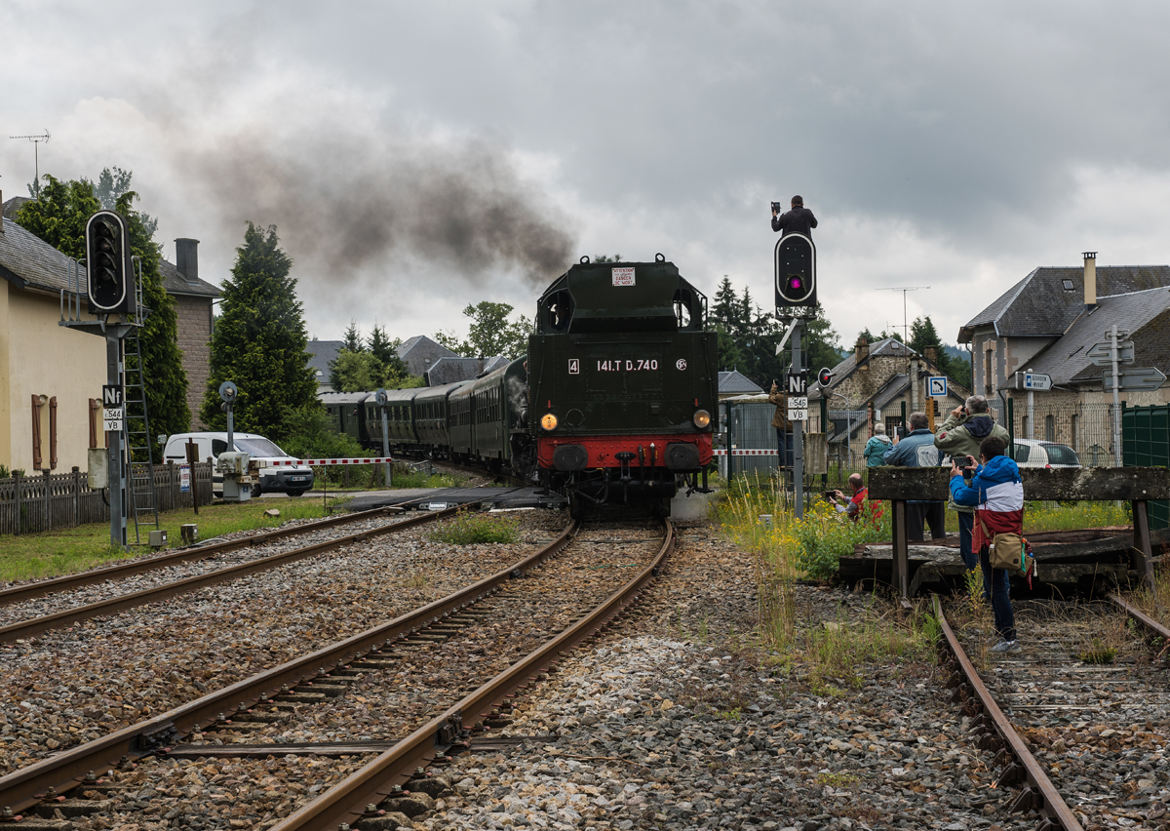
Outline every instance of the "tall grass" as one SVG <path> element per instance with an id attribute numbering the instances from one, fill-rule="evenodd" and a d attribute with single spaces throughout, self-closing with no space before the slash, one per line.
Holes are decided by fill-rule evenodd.
<path id="1" fill-rule="evenodd" d="M 796 586 L 801 579 L 824 580 L 834 574 L 841 556 L 852 553 L 856 544 L 890 538 L 888 510 L 877 516 L 870 514 L 853 523 L 822 498 L 807 507 L 801 520 L 793 515 L 790 497 L 774 479 L 757 476 L 733 480 L 717 509 L 722 528 L 731 539 L 754 554 L 759 601 L 759 638 L 772 663 L 791 664 L 800 659 L 814 688 L 831 694 L 843 687 L 856 687 L 864 682 L 863 664 L 872 660 L 896 660 L 906 656 L 925 657 L 934 637 L 929 617 L 915 615 L 907 620 L 862 618 L 842 612 L 836 622 L 801 621 Z"/>

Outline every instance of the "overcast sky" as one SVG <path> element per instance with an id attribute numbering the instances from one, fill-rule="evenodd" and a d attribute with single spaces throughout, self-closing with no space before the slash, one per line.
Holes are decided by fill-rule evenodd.
<path id="1" fill-rule="evenodd" d="M 0 182 L 5 198 L 25 194 L 34 176 L 34 144 L 6 136 L 51 133 L 38 148 L 41 174 L 94 179 L 106 165 L 132 170 L 141 209 L 157 217 L 164 257 L 174 261 L 174 237 L 198 238 L 201 278 L 217 284 L 229 275 L 247 221 L 276 226 L 296 276 L 310 336 L 338 340 L 352 319 L 365 335 L 375 323 L 400 338 L 443 330 L 466 334 L 465 304 L 503 300 L 531 318 L 538 292 L 583 254 L 650 260 L 660 251 L 709 295 L 725 274 L 769 311 L 774 303 L 769 202 L 800 193 L 816 215 L 820 298 L 845 347 L 864 329 L 893 328 L 928 313 L 947 343 L 973 315 L 1038 265 L 1080 265 L 1083 250 L 1097 250 L 1099 265 L 1170 263 L 1170 49 L 1170 4 L 1158 2 L 812 2 L 488 2 L 63 2 L 3 0 L 0 7 Z"/>

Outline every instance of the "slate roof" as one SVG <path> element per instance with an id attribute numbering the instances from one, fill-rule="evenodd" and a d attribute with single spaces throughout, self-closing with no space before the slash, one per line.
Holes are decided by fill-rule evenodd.
<path id="1" fill-rule="evenodd" d="M 398 355 L 406 364 L 411 375 L 423 375 L 439 358 L 456 358 L 460 357 L 453 351 L 439 344 L 425 335 L 419 335 L 408 339 L 401 344 L 398 350 Z"/>
<path id="2" fill-rule="evenodd" d="M 1122 331 L 1128 331 L 1130 340 L 1134 342 L 1135 366 L 1153 366 L 1165 371 L 1170 368 L 1170 288 L 1160 287 L 1114 296 L 1100 297 L 1097 307 L 1087 311 L 1081 306 L 1082 314 L 1072 321 L 1065 334 L 1030 361 L 1027 368 L 1035 372 L 1050 375 L 1054 386 L 1101 383 L 1104 367 L 1092 365 L 1086 354 L 1095 344 L 1107 341 L 1106 334 L 1115 325 Z"/>
<path id="3" fill-rule="evenodd" d="M 162 278 L 164 289 L 173 296 L 190 296 L 215 298 L 220 297 L 222 293 L 219 288 L 199 278 L 192 280 L 179 271 L 176 265 L 160 258 L 159 265 L 159 271 Z"/>
<path id="4" fill-rule="evenodd" d="M 312 339 L 307 344 L 307 350 L 309 354 L 309 366 L 314 372 L 319 388 L 329 388 L 330 369 L 329 364 L 335 360 L 344 342 L 339 340 L 331 340 L 327 341 Z"/>
<path id="5" fill-rule="evenodd" d="M 741 373 L 736 370 L 718 372 L 717 388 L 719 397 L 742 395 L 757 395 L 766 391 Z"/>
<path id="6" fill-rule="evenodd" d="M 425 371 L 425 378 L 428 386 L 435 386 L 474 379 L 490 372 L 509 363 L 508 359 L 501 356 L 496 356 L 488 358 L 464 358 L 455 356 L 439 358 Z"/>
<path id="7" fill-rule="evenodd" d="M 917 356 L 916 352 L 895 338 L 885 338 L 870 344 L 868 354 L 870 358 L 878 356 L 887 357 L 906 357 Z M 830 385 L 830 390 L 858 369 L 856 350 L 852 350 L 845 358 L 832 368 L 833 379 Z M 821 398 L 820 387 L 810 382 L 809 387 L 809 398 Z"/>
<path id="8" fill-rule="evenodd" d="M 7 279 L 21 288 L 48 291 L 56 294 L 62 289 L 71 290 L 72 269 L 77 268 L 78 290 L 83 294 L 87 289 L 86 273 L 76 262 L 9 218 L 2 217 L 3 231 L 0 235 L 0 278 Z"/>
<path id="9" fill-rule="evenodd" d="M 1084 266 L 1069 267 L 1038 267 L 959 329 L 958 342 L 970 342 L 976 328 L 991 325 L 999 336 L 1022 337 L 1060 337 L 1084 310 Z M 1096 274 L 1098 304 L 1107 297 L 1170 286 L 1170 266 L 1097 266 Z M 1072 288 L 1064 288 L 1066 280 Z"/>

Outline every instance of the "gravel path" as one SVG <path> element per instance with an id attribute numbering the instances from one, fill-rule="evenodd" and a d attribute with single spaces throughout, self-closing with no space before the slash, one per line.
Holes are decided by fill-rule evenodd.
<path id="1" fill-rule="evenodd" d="M 455 786 L 416 827 L 449 831 L 524 828 L 575 829 L 878 829 L 1035 829 L 1035 817 L 1006 814 L 1010 794 L 991 788 L 993 755 L 975 748 L 968 734 L 971 725 L 943 691 L 942 680 L 930 662 L 862 668 L 862 686 L 816 693 L 799 658 L 773 664 L 749 646 L 757 602 L 752 560 L 706 527 L 683 531 L 681 549 L 652 593 L 648 612 L 619 626 L 591 649 L 579 651 L 522 701 L 504 735 L 539 736 L 556 733 L 556 741 L 533 741 L 504 753 L 469 753 L 457 758 L 443 773 Z M 842 625 L 886 611 L 885 605 L 870 598 L 812 586 L 798 586 L 796 603 L 803 626 Z"/>

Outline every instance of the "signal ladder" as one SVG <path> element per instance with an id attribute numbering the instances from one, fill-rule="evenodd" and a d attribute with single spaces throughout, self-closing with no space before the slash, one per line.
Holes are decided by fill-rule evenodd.
<path id="1" fill-rule="evenodd" d="M 135 315 L 137 323 L 124 338 L 123 375 L 125 390 L 125 409 L 124 431 L 129 482 L 128 500 L 135 527 L 135 543 L 142 544 L 140 527 L 147 525 L 159 526 L 159 516 L 145 388 L 145 366 L 142 354 L 140 332 L 148 310 L 144 309 L 142 301 L 143 283 L 141 263 L 136 256 L 134 260 L 138 273 L 135 288 Z"/>

